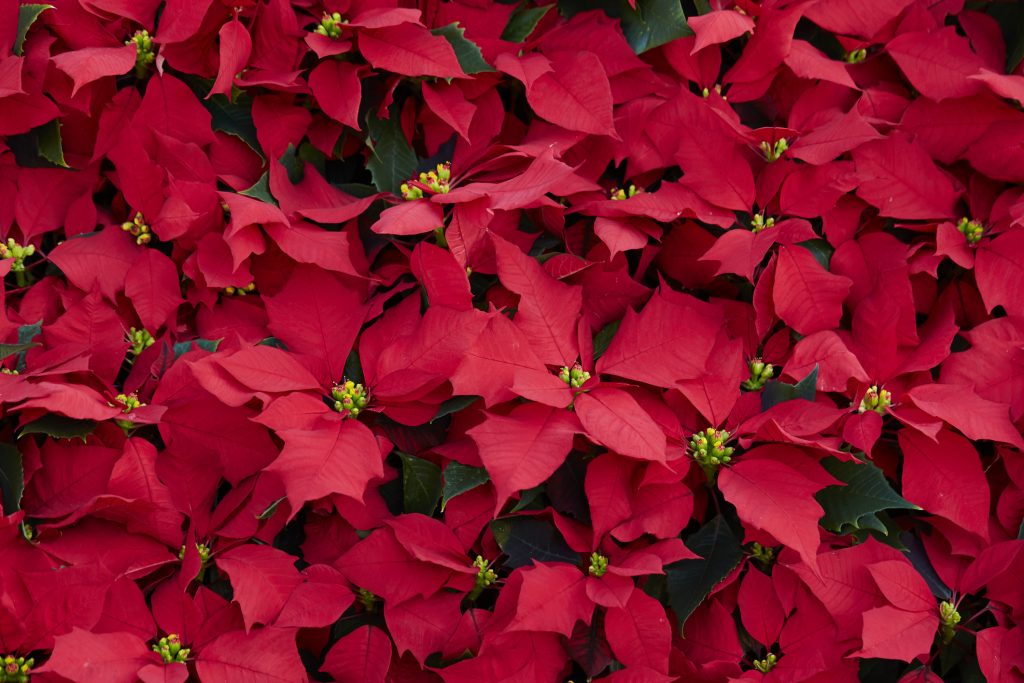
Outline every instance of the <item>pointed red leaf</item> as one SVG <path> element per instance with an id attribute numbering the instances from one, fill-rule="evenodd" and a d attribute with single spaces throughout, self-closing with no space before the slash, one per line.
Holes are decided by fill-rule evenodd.
<path id="1" fill-rule="evenodd" d="M 535 562 L 533 567 L 522 570 L 522 584 L 512 621 L 506 626 L 506 631 L 537 631 L 558 633 L 570 638 L 576 621 L 589 622 L 595 606 L 586 595 L 586 577 L 576 566 Z"/>
<path id="2" fill-rule="evenodd" d="M 608 609 L 606 614 L 605 631 L 608 642 L 617 659 L 628 667 L 635 666 L 646 666 L 666 675 L 669 670 L 669 656 L 671 647 L 672 631 L 665 609 L 659 602 L 639 589 L 634 589 L 625 607 Z"/>
<path id="3" fill-rule="evenodd" d="M 219 53 L 220 57 L 217 77 L 206 99 L 215 94 L 230 96 L 235 76 L 245 68 L 249 60 L 252 48 L 252 40 L 247 30 L 238 19 L 237 13 L 233 20 L 224 24 L 219 31 Z"/>
<path id="4" fill-rule="evenodd" d="M 934 163 L 921 146 L 896 136 L 867 143 L 854 150 L 853 157 L 860 180 L 856 195 L 878 208 L 881 216 L 909 219 L 949 219 L 953 217 L 957 194 L 951 181 Z"/>
<path id="5" fill-rule="evenodd" d="M 329 674 L 339 683 L 383 683 L 390 665 L 392 650 L 391 642 L 385 631 L 371 626 L 362 626 L 342 638 L 331 647 L 326 656 L 321 670 Z"/>
<path id="6" fill-rule="evenodd" d="M 220 681 L 248 681 L 263 683 L 304 683 L 307 679 L 305 668 L 297 651 L 294 631 L 290 629 L 262 628 L 247 634 L 240 631 L 227 632 L 201 649 L 196 660 L 196 671 L 201 680 Z"/>
<path id="7" fill-rule="evenodd" d="M 397 25 L 365 30 L 359 33 L 359 47 L 362 54 L 369 63 L 376 68 L 407 76 L 432 76 L 440 78 L 453 78 L 465 76 L 452 47 L 444 37 L 432 35 L 424 26 L 411 23 L 402 23 Z"/>
<path id="8" fill-rule="evenodd" d="M 161 661 L 158 657 L 141 638 L 133 634 L 122 632 L 95 634 L 75 627 L 68 633 L 55 637 L 53 651 L 48 662 L 37 670 L 41 673 L 53 672 L 75 683 L 90 683 L 96 680 L 97 672 L 102 672 L 102 679 L 111 683 L 135 683 L 138 679 L 139 668 Z"/>
<path id="9" fill-rule="evenodd" d="M 233 599 L 240 607 L 248 631 L 257 623 L 266 625 L 273 622 L 292 593 L 302 580 L 294 564 L 295 558 L 273 547 L 247 544 L 232 549 L 216 557 L 217 567 L 229 575 L 233 591 Z"/>
<path id="10" fill-rule="evenodd" d="M 593 391 L 579 395 L 575 402 L 575 410 L 585 430 L 597 442 L 622 455 L 642 460 L 664 462 L 666 455 L 666 436 L 658 425 L 628 393 L 617 389 L 601 387 Z"/>
<path id="11" fill-rule="evenodd" d="M 795 246 L 783 247 L 779 250 L 773 293 L 775 308 L 779 317 L 801 334 L 806 335 L 838 326 L 843 310 L 843 302 L 853 284 L 849 278 L 833 274 L 824 269 L 808 250 Z"/>
<path id="12" fill-rule="evenodd" d="M 937 609 L 933 612 L 909 612 L 889 606 L 884 606 L 868 610 L 863 614 L 862 649 L 852 654 L 858 657 L 892 659 L 909 662 L 917 658 L 925 658 L 930 650 L 938 628 L 939 620 Z"/>

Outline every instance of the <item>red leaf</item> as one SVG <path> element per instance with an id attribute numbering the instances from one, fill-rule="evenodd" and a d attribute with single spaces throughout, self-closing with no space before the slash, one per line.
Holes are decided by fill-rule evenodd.
<path id="1" fill-rule="evenodd" d="M 645 410 L 626 392 L 611 388 L 601 387 L 593 391 L 579 395 L 575 402 L 575 410 L 585 430 L 594 440 L 623 455 L 641 460 L 664 462 L 666 455 L 666 438 L 664 433 Z"/>
<path id="2" fill-rule="evenodd" d="M 853 107 L 844 115 L 836 117 L 831 122 L 799 137 L 788 153 L 793 157 L 814 164 L 823 164 L 831 161 L 866 142 L 883 137 L 863 117 L 857 107 Z"/>
<path id="3" fill-rule="evenodd" d="M 886 50 L 917 90 L 924 96 L 936 101 L 948 98 L 969 96 L 981 91 L 982 85 L 969 77 L 978 73 L 983 65 L 982 61 L 971 49 L 967 39 L 959 36 L 954 27 L 949 26 L 930 32 L 915 32 L 899 35 L 888 43 Z"/>
<path id="4" fill-rule="evenodd" d="M 735 465 L 723 469 L 719 474 L 719 487 L 726 499 L 736 507 L 740 519 L 746 524 L 769 533 L 782 543 L 796 551 L 807 565 L 817 572 L 817 551 L 820 544 L 818 522 L 824 511 L 812 496 L 822 487 L 791 467 L 772 460 L 746 460 L 741 457 Z"/>
<path id="5" fill-rule="evenodd" d="M 537 115 L 568 130 L 608 136 L 618 139 L 612 116 L 612 95 L 606 72 L 599 58 L 591 52 L 581 51 L 572 53 L 558 53 L 551 62 L 552 70 L 526 82 L 527 90 L 527 99 Z"/>
<path id="6" fill-rule="evenodd" d="M 174 262 L 155 249 L 144 249 L 139 254 L 137 259 L 128 272 L 125 281 L 125 294 L 132 302 L 143 326 L 154 333 L 163 326 L 183 301 L 180 292 L 180 276 Z"/>
<path id="7" fill-rule="evenodd" d="M 729 10 L 715 10 L 699 16 L 688 17 L 687 22 L 696 34 L 696 39 L 690 54 L 695 54 L 707 46 L 724 43 L 754 30 L 754 22 L 752 18 L 731 9 Z"/>
<path id="8" fill-rule="evenodd" d="M 411 23 L 403 23 L 397 25 L 365 30 L 359 33 L 359 47 L 363 56 L 373 67 L 407 76 L 432 76 L 440 78 L 455 78 L 465 76 L 451 46 L 445 38 L 433 35 L 423 26 Z"/>
<path id="9" fill-rule="evenodd" d="M 315 390 L 319 389 L 320 385 L 310 372 L 300 365 L 292 355 L 280 349 L 264 345 L 258 345 L 245 348 L 229 355 L 215 357 L 214 362 L 244 386 L 256 391 L 264 391 L 274 393 L 282 393 L 290 391 Z"/>
<path id="10" fill-rule="evenodd" d="M 81 236 L 66 240 L 50 253 L 50 259 L 67 277 L 70 283 L 87 293 L 97 286 L 105 298 L 114 302 L 117 293 L 124 289 L 126 277 L 144 250 L 133 244 L 131 238 L 118 228 L 109 227 L 97 234 Z"/>
<path id="11" fill-rule="evenodd" d="M 469 143 L 469 131 L 474 116 L 477 110 L 476 106 L 468 101 L 457 85 L 440 83 L 432 84 L 425 81 L 422 85 L 422 92 L 425 103 L 435 115 L 451 126 L 465 141 Z"/>
<path id="12" fill-rule="evenodd" d="M 899 660 L 909 662 L 917 658 L 925 658 L 930 650 L 937 630 L 939 621 L 937 612 L 908 612 L 889 606 L 885 606 L 868 610 L 863 615 L 863 648 L 851 655 L 864 658 L 879 658 Z"/>
<path id="13" fill-rule="evenodd" d="M 496 488 L 495 512 L 499 511 L 512 493 L 538 485 L 547 479 L 560 466 L 571 449 L 573 437 L 577 427 L 575 419 L 567 410 L 529 403 L 514 408 L 507 416 L 488 414 L 486 421 L 466 431 L 478 447 L 481 458 Z"/>
<path id="14" fill-rule="evenodd" d="M 361 100 L 361 86 L 358 67 L 348 62 L 326 59 L 316 66 L 309 74 L 309 85 L 321 108 L 325 114 L 336 121 L 357 130 L 361 128 L 358 118 L 358 112 Z"/>
<path id="15" fill-rule="evenodd" d="M 869 565 L 867 568 L 881 591 L 893 606 L 906 611 L 933 612 L 937 610 L 936 600 L 922 577 L 912 565 L 905 561 L 886 561 Z"/>
<path id="16" fill-rule="evenodd" d="M 797 331 L 804 335 L 837 327 L 843 312 L 843 302 L 853 284 L 849 278 L 831 274 L 823 268 L 809 251 L 800 247 L 783 247 L 779 250 L 773 293 L 773 299 L 778 316 Z"/>
<path id="17" fill-rule="evenodd" d="M 589 622 L 595 606 L 586 595 L 586 576 L 575 566 L 563 564 L 554 564 L 535 562 L 533 567 L 522 570 L 522 584 L 512 621 L 506 626 L 506 631 L 537 631 L 558 633 L 570 638 L 574 626 L 577 621 Z"/>
<path id="18" fill-rule="evenodd" d="M 369 429 L 354 419 L 343 420 L 339 418 L 315 430 L 287 430 L 279 433 L 285 444 L 279 456 L 265 471 L 280 473 L 293 513 L 297 513 L 305 502 L 336 493 L 344 494 L 357 500 L 363 500 L 368 483 L 375 478 L 383 476 L 383 459 L 375 438 Z"/>
<path id="19" fill-rule="evenodd" d="M 306 568 L 302 573 L 304 581 L 292 592 L 274 623 L 277 627 L 313 628 L 329 626 L 339 619 L 355 600 L 353 593 L 341 573 L 327 565 L 317 564 Z"/>
<path id="20" fill-rule="evenodd" d="M 450 251 L 426 242 L 420 242 L 414 250 L 410 260 L 410 267 L 417 279 L 421 281 L 426 292 L 427 298 L 431 306 L 442 306 L 461 311 L 467 311 L 473 308 L 473 298 L 466 270 L 455 260 Z"/>
<path id="21" fill-rule="evenodd" d="M 298 654 L 293 630 L 272 628 L 261 628 L 247 634 L 240 631 L 229 632 L 221 635 L 202 649 L 196 660 L 196 672 L 201 680 L 220 681 L 251 681 L 255 683 L 304 683 L 307 679 L 304 666 Z"/>
<path id="22" fill-rule="evenodd" d="M 752 568 L 747 571 L 740 586 L 738 597 L 741 620 L 744 627 L 757 642 L 767 647 L 778 641 L 783 628 L 786 614 L 777 594 L 771 578 L 763 573 Z"/>
<path id="23" fill-rule="evenodd" d="M 362 626 L 337 641 L 328 652 L 320 670 L 330 675 L 339 683 L 383 683 L 390 665 L 392 650 L 391 642 L 385 632 L 372 626 Z"/>
<path id="24" fill-rule="evenodd" d="M 697 378 L 702 373 L 723 321 L 721 312 L 717 309 L 685 295 L 668 296 L 662 289 L 652 297 L 639 315 L 628 309 L 621 325 L 607 350 L 597 364 L 597 371 L 666 388 L 672 388 L 680 380 Z M 679 344 L 678 330 L 686 330 L 689 343 Z"/>
<path id="25" fill-rule="evenodd" d="M 990 493 L 979 456 L 970 442 L 958 435 L 944 429 L 939 432 L 935 441 L 913 430 L 905 429 L 899 431 L 899 442 L 904 456 L 903 479 L 903 494 L 906 499 L 920 506 L 930 513 L 943 517 L 964 529 L 983 538 L 988 539 L 988 514 L 990 502 Z"/>
<path id="26" fill-rule="evenodd" d="M 102 672 L 102 679 L 111 683 L 135 683 L 138 679 L 139 668 L 161 661 L 158 657 L 138 635 L 123 632 L 96 634 L 75 627 L 68 633 L 56 636 L 51 657 L 45 665 L 36 670 L 40 673 L 53 672 L 76 683 L 91 683 L 96 681 L 97 672 Z"/>
<path id="27" fill-rule="evenodd" d="M 637 666 L 646 666 L 666 675 L 669 670 L 669 658 L 672 635 L 672 629 L 666 616 L 665 609 L 659 602 L 639 589 L 634 589 L 625 608 L 609 608 L 606 614 L 605 631 L 608 642 L 617 659 L 628 667 Z"/>
<path id="28" fill-rule="evenodd" d="M 52 60 L 56 67 L 70 76 L 75 84 L 70 95 L 74 97 L 83 86 L 105 77 L 125 74 L 136 65 L 136 51 L 134 46 L 121 46 L 119 47 L 86 47 L 53 55 Z"/>
<path id="29" fill-rule="evenodd" d="M 1017 229 L 1004 233 L 991 240 L 982 240 L 976 253 L 975 274 L 978 290 L 984 302 L 986 310 L 991 311 L 998 305 L 1003 306 L 1007 313 L 1014 316 L 1024 316 L 1024 292 L 1021 287 L 1015 286 L 1024 276 L 1024 230 Z"/>
<path id="30" fill-rule="evenodd" d="M 222 94 L 230 97 L 235 76 L 245 68 L 248 62 L 252 48 L 252 42 L 248 32 L 238 19 L 237 13 L 233 20 L 224 24 L 219 31 L 219 49 L 220 59 L 217 77 L 205 99 L 208 99 L 215 94 Z"/>
<path id="31" fill-rule="evenodd" d="M 517 313 L 514 320 L 515 324 L 532 342 L 532 350 L 543 362 L 554 365 L 572 365 L 580 358 L 576 340 L 577 319 L 582 305 L 582 289 L 577 286 L 566 285 L 552 278 L 535 259 L 525 254 L 512 244 L 496 236 L 492 236 L 496 254 L 499 278 L 504 286 L 521 296 Z"/>
<path id="32" fill-rule="evenodd" d="M 940 418 L 961 431 L 964 435 L 973 440 L 987 439 L 1009 443 L 1024 451 L 1024 439 L 1010 420 L 1008 407 L 1004 404 L 990 401 L 980 397 L 969 387 L 942 384 L 927 384 L 918 386 L 907 393 L 907 397 L 919 408 L 930 415 Z"/>
<path id="33" fill-rule="evenodd" d="M 856 195 L 878 208 L 881 216 L 905 219 L 952 219 L 957 193 L 948 177 L 938 169 L 925 151 L 918 145 L 897 136 L 893 136 L 883 140 L 867 143 L 854 150 L 853 157 L 860 182 Z"/>
<path id="34" fill-rule="evenodd" d="M 216 557 L 216 566 L 229 575 L 234 595 L 233 599 L 240 607 L 248 631 L 257 623 L 266 625 L 273 622 L 294 590 L 302 581 L 295 567 L 293 557 L 273 547 L 247 544 L 232 549 Z"/>
<path id="35" fill-rule="evenodd" d="M 440 651 L 456 631 L 462 615 L 458 607 L 464 595 L 456 593 L 446 593 L 442 592 L 425 598 L 413 598 L 396 605 L 388 603 L 384 604 L 384 614 L 388 629 L 399 655 L 409 650 L 421 665 L 429 655 Z"/>
<path id="36" fill-rule="evenodd" d="M 377 233 L 395 235 L 416 235 L 430 232 L 438 228 L 444 228 L 443 208 L 437 204 L 425 199 L 404 202 L 386 209 L 381 214 L 379 219 L 372 225 L 372 230 Z"/>

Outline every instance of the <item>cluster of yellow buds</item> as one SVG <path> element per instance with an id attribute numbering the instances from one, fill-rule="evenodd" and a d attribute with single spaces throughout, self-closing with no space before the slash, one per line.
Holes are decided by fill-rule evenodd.
<path id="1" fill-rule="evenodd" d="M 851 64 L 856 64 L 865 60 L 867 55 L 867 51 L 864 47 L 846 52 L 843 58 L 846 63 Z"/>
<path id="2" fill-rule="evenodd" d="M 749 391 L 755 391 L 763 388 L 766 382 L 774 376 L 774 368 L 772 364 L 765 363 L 761 358 L 754 358 L 748 362 L 748 367 L 750 375 L 748 379 L 742 382 L 742 388 Z"/>
<path id="3" fill-rule="evenodd" d="M 765 140 L 760 143 L 760 148 L 765 158 L 769 162 L 773 162 L 780 158 L 789 148 L 789 144 L 787 138 L 780 138 L 773 145 Z"/>
<path id="4" fill-rule="evenodd" d="M 753 665 L 756 670 L 762 673 L 767 673 L 773 669 L 778 661 L 778 657 L 774 654 L 768 653 L 764 659 L 756 660 L 753 661 Z"/>
<path id="5" fill-rule="evenodd" d="M 123 406 L 123 413 L 129 413 L 135 409 L 147 405 L 139 400 L 136 391 L 128 394 L 120 393 L 115 397 L 115 401 Z"/>
<path id="6" fill-rule="evenodd" d="M 713 91 L 717 94 L 721 96 L 723 100 L 727 100 L 727 96 L 722 94 L 722 87 L 720 84 L 716 84 L 713 88 Z M 706 87 L 702 88 L 702 95 L 705 99 L 709 97 L 712 90 Z"/>
<path id="7" fill-rule="evenodd" d="M 137 212 L 132 221 L 125 221 L 121 226 L 124 231 L 129 232 L 132 236 L 136 237 L 136 243 L 140 245 L 148 244 L 152 239 L 152 235 L 150 227 L 145 221 L 141 212 Z"/>
<path id="8" fill-rule="evenodd" d="M 599 578 L 606 573 L 608 565 L 608 558 L 605 556 L 595 551 L 590 555 L 590 565 L 587 572 L 592 576 Z"/>
<path id="9" fill-rule="evenodd" d="M 29 680 L 30 671 L 35 662 L 34 658 L 16 657 L 12 655 L 8 655 L 3 658 L 3 668 L 0 672 L 0 683 L 27 683 Z"/>
<path id="10" fill-rule="evenodd" d="M 978 221 L 969 219 L 965 217 L 960 219 L 956 227 L 965 237 L 968 243 L 973 245 L 978 243 L 984 235 L 984 226 Z"/>
<path id="11" fill-rule="evenodd" d="M 238 287 L 229 286 L 223 289 L 224 295 L 233 296 L 244 296 L 256 292 L 256 287 L 254 282 L 252 282 L 243 287 Z"/>
<path id="12" fill-rule="evenodd" d="M 770 546 L 763 546 L 757 542 L 753 542 L 750 547 L 751 557 L 766 567 L 771 564 L 775 557 L 775 549 Z"/>
<path id="13" fill-rule="evenodd" d="M 143 29 L 135 32 L 133 36 L 124 43 L 128 46 L 134 45 L 136 48 L 136 64 L 135 69 L 136 77 L 140 79 L 144 77 L 149 67 L 155 60 L 155 52 L 152 38 L 147 30 Z"/>
<path id="14" fill-rule="evenodd" d="M 0 242 L 0 259 L 12 259 L 13 261 L 11 268 L 11 272 L 24 272 L 25 269 L 24 260 L 35 253 L 35 246 L 30 244 L 25 247 L 18 243 L 12 238 L 8 238 L 6 243 Z"/>
<path id="15" fill-rule="evenodd" d="M 156 644 L 152 645 L 152 650 L 161 656 L 165 663 L 184 663 L 188 658 L 190 654 L 190 649 L 182 647 L 180 635 L 173 633 L 159 639 Z"/>
<path id="16" fill-rule="evenodd" d="M 940 632 L 944 645 L 949 643 L 954 639 L 956 627 L 961 622 L 961 616 L 953 603 L 946 601 L 942 601 L 939 606 L 940 618 L 941 622 L 940 627 Z"/>
<path id="17" fill-rule="evenodd" d="M 639 189 L 631 183 L 628 188 L 624 189 L 617 187 L 611 189 L 609 195 L 610 199 L 619 201 L 631 198 L 643 192 L 643 190 Z"/>
<path id="18" fill-rule="evenodd" d="M 772 217 L 766 217 L 763 212 L 753 214 L 751 221 L 751 231 L 756 234 L 766 229 L 772 228 L 775 224 L 775 219 Z"/>
<path id="19" fill-rule="evenodd" d="M 378 599 L 376 595 L 367 589 L 363 588 L 359 588 L 357 591 L 357 598 L 366 612 L 373 612 L 377 609 L 375 604 Z"/>
<path id="20" fill-rule="evenodd" d="M 335 385 L 331 391 L 331 396 L 334 401 L 334 410 L 353 418 L 357 417 L 367 404 L 368 400 L 368 393 L 362 384 L 348 380 L 339 385 Z"/>
<path id="21" fill-rule="evenodd" d="M 705 430 L 695 433 L 691 439 L 689 445 L 693 457 L 702 468 L 710 481 L 714 479 L 715 473 L 718 467 L 723 464 L 728 464 L 735 449 L 725 445 L 730 436 L 729 432 L 725 430 L 718 430 L 709 427 Z"/>
<path id="22" fill-rule="evenodd" d="M 890 392 L 884 389 L 879 389 L 877 386 L 873 385 L 869 387 L 862 400 L 859 407 L 859 412 L 863 413 L 869 410 L 873 411 L 881 415 L 885 413 L 892 403 L 892 396 Z"/>
<path id="23" fill-rule="evenodd" d="M 474 561 L 473 566 L 478 569 L 474 587 L 471 591 L 468 596 L 470 600 L 476 600 L 483 591 L 497 581 L 497 573 L 491 569 L 491 563 L 484 559 L 482 556 L 478 555 Z"/>
<path id="24" fill-rule="evenodd" d="M 590 373 L 583 370 L 582 365 L 577 362 L 571 369 L 567 366 L 562 366 L 559 372 L 559 378 L 572 388 L 579 388 L 591 378 Z"/>
<path id="25" fill-rule="evenodd" d="M 196 547 L 202 564 L 205 565 L 208 561 L 212 552 L 209 546 L 204 543 L 196 543 Z M 186 550 L 186 546 L 183 544 L 178 553 L 179 560 L 184 560 Z"/>
<path id="26" fill-rule="evenodd" d="M 19 371 L 15 369 L 1 368 L 0 369 L 0 374 L 13 375 L 19 375 Z"/>
<path id="27" fill-rule="evenodd" d="M 336 39 L 340 37 L 341 33 L 341 25 L 348 24 L 348 20 L 343 20 L 339 12 L 330 13 L 324 12 L 322 19 L 314 30 L 314 32 L 332 39 Z"/>
<path id="28" fill-rule="evenodd" d="M 428 195 L 448 193 L 450 189 L 451 171 L 451 162 L 436 165 L 436 170 L 420 173 L 418 178 L 411 179 L 400 186 L 402 197 L 408 201 L 422 198 Z"/>
<path id="29" fill-rule="evenodd" d="M 147 330 L 143 329 L 137 330 L 133 326 L 128 331 L 126 340 L 132 345 L 129 351 L 135 358 L 146 349 L 154 344 L 155 340 Z"/>

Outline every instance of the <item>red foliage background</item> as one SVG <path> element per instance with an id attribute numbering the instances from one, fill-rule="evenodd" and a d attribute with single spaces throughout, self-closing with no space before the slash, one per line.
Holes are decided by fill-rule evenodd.
<path id="1" fill-rule="evenodd" d="M 1024 462 L 1019 422 L 1024 414 L 1024 98 L 1022 8 L 1017 3 L 907 0 L 624 0 L 536 2 L 339 0 L 53 0 L 47 5 L 0 3 L 0 352 L 0 481 L 4 515 L 0 524 L 0 681 L 585 681 L 1024 681 Z"/>

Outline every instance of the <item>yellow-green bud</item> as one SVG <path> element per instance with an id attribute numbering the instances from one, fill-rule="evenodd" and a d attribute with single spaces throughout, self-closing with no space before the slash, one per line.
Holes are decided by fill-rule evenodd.
<path id="1" fill-rule="evenodd" d="M 484 559 L 482 556 L 478 555 L 474 560 L 473 565 L 478 571 L 475 580 L 475 584 L 468 596 L 470 600 L 476 600 L 483 591 L 497 581 L 497 574 L 491 568 L 491 563 Z"/>
<path id="2" fill-rule="evenodd" d="M 764 212 L 753 214 L 751 221 L 751 231 L 756 234 L 762 231 L 762 230 L 772 228 L 775 223 L 775 219 L 772 217 L 766 217 Z"/>
<path id="3" fill-rule="evenodd" d="M 765 140 L 760 143 L 760 148 L 765 158 L 769 162 L 773 162 L 780 158 L 789 147 L 788 139 L 784 138 L 780 138 L 773 145 Z"/>
<path id="4" fill-rule="evenodd" d="M 958 222 L 956 227 L 965 237 L 968 243 L 975 246 L 982 238 L 985 230 L 983 225 L 978 221 L 969 219 L 965 217 Z"/>
<path id="5" fill-rule="evenodd" d="M 616 187 L 611 190 L 608 197 L 612 200 L 621 201 L 635 196 L 644 190 L 637 189 L 635 185 L 630 184 L 627 189 L 624 189 Z"/>
<path id="6" fill-rule="evenodd" d="M 864 47 L 846 52 L 844 56 L 844 62 L 852 64 L 863 62 L 867 55 L 867 51 Z"/>
<path id="7" fill-rule="evenodd" d="M 331 396 L 334 410 L 341 413 L 347 418 L 356 418 L 368 404 L 368 393 L 362 384 L 348 380 L 331 388 Z"/>
<path id="8" fill-rule="evenodd" d="M 126 341 L 132 345 L 128 352 L 135 358 L 155 343 L 155 340 L 147 330 L 143 329 L 137 330 L 133 326 L 129 330 Z"/>
<path id="9" fill-rule="evenodd" d="M 754 660 L 753 665 L 755 669 L 762 673 L 767 673 L 774 668 L 778 660 L 776 654 L 768 653 L 764 659 Z"/>
<path id="10" fill-rule="evenodd" d="M 559 372 L 559 378 L 573 389 L 578 389 L 591 378 L 590 372 L 584 371 L 581 364 L 577 361 L 571 368 L 567 366 L 562 366 Z"/>
<path id="11" fill-rule="evenodd" d="M 757 542 L 753 542 L 750 547 L 751 557 L 759 562 L 762 566 L 766 567 L 772 563 L 775 557 L 775 549 L 770 546 L 763 546 Z"/>
<path id="12" fill-rule="evenodd" d="M 872 384 L 868 389 L 859 406 L 859 412 L 863 413 L 870 410 L 882 415 L 884 415 L 892 403 L 892 397 L 890 392 L 884 389 L 880 389 L 876 386 Z"/>
<path id="13" fill-rule="evenodd" d="M 588 569 L 588 573 L 593 576 L 598 578 L 602 576 L 606 573 L 608 565 L 608 558 L 605 556 L 597 552 L 593 552 L 590 557 L 590 564 Z"/>
<path id="14" fill-rule="evenodd" d="M 367 612 L 373 612 L 377 609 L 375 604 L 378 599 L 372 592 L 364 588 L 359 588 L 357 592 L 357 598 Z"/>
<path id="15" fill-rule="evenodd" d="M 948 601 L 942 601 L 939 606 L 940 618 L 941 622 L 940 627 L 940 632 L 944 644 L 951 642 L 955 636 L 956 626 L 961 622 L 961 617 L 954 604 Z"/>
<path id="16" fill-rule="evenodd" d="M 332 39 L 340 38 L 342 25 L 348 24 L 348 20 L 343 20 L 339 12 L 330 13 L 324 12 L 322 19 L 314 30 L 317 33 Z"/>
<path id="17" fill-rule="evenodd" d="M 741 385 L 744 390 L 753 391 L 759 390 L 764 387 L 765 383 L 774 376 L 774 368 L 772 364 L 767 364 L 760 358 L 754 358 L 748 362 L 749 377 Z"/>
<path id="18" fill-rule="evenodd" d="M 709 481 L 713 481 L 717 468 L 721 465 L 731 463 L 731 457 L 734 452 L 734 447 L 724 446 L 731 434 L 725 430 L 717 430 L 713 428 L 708 428 L 704 431 L 695 433 L 690 440 L 690 447 L 691 455 L 703 469 Z"/>
<path id="19" fill-rule="evenodd" d="M 129 46 L 134 45 L 136 49 L 136 64 L 135 69 L 136 77 L 140 79 L 144 77 L 150 66 L 155 60 L 155 54 L 153 42 L 151 37 L 147 30 L 143 29 L 138 31 L 129 39 L 125 41 L 125 45 Z"/>

